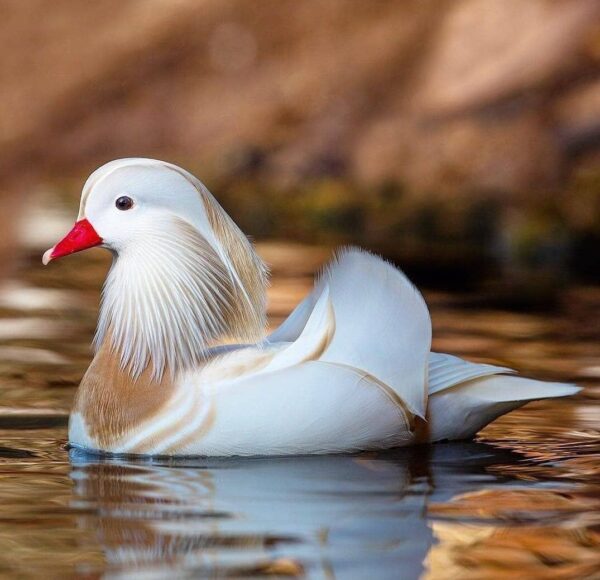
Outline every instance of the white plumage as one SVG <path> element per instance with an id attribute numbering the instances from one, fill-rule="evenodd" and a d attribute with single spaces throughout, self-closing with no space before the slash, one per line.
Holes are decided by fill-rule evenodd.
<path id="1" fill-rule="evenodd" d="M 92 225 L 103 245 L 116 255 L 105 286 L 96 341 L 98 353 L 82 383 L 70 424 L 70 443 L 84 448 L 111 452 L 180 455 L 263 455 L 342 452 L 393 447 L 424 441 L 467 438 L 498 416 L 533 399 L 571 395 L 579 389 L 572 385 L 540 382 L 513 376 L 511 369 L 471 363 L 453 356 L 431 352 L 431 322 L 422 295 L 399 270 L 377 257 L 358 249 L 344 249 L 319 278 L 313 291 L 272 335 L 252 343 L 264 322 L 265 269 L 251 245 L 198 180 L 180 168 L 159 161 L 130 159 L 113 162 L 95 172 L 84 189 L 80 217 Z M 118 211 L 113 200 L 125 193 L 134 201 L 131 211 Z"/>

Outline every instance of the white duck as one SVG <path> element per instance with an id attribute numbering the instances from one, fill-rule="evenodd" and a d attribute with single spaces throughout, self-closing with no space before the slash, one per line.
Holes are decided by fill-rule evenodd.
<path id="1" fill-rule="evenodd" d="M 419 442 L 469 438 L 493 419 L 533 399 L 566 396 L 579 391 L 574 385 L 541 382 L 507 375 L 510 369 L 466 362 L 454 356 L 430 352 L 431 328 L 429 313 L 421 295 L 401 272 L 377 257 L 357 249 L 343 250 L 321 275 L 312 292 L 274 333 L 264 339 L 266 269 L 252 245 L 199 180 L 184 170 L 166 162 L 137 158 L 112 161 L 92 173 L 83 189 L 78 221 L 64 239 L 44 254 L 44 262 L 94 246 L 106 247 L 115 257 L 105 284 L 95 340 L 96 354 L 79 387 L 70 420 L 69 443 L 85 450 L 156 455 L 269 455 L 346 452 L 408 445 Z"/>

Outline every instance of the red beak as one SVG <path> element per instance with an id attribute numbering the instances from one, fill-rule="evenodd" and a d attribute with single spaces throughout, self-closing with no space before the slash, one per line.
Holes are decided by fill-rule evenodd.
<path id="1" fill-rule="evenodd" d="M 87 219 L 83 219 L 76 222 L 70 232 L 52 248 L 45 252 L 42 259 L 43 264 L 46 265 L 52 260 L 61 257 L 99 245 L 104 242 Z"/>

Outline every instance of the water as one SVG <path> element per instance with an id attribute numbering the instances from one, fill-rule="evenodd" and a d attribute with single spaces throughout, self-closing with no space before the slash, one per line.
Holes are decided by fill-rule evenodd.
<path id="1" fill-rule="evenodd" d="M 99 288 L 108 259 L 98 249 L 43 268 L 38 262 L 45 242 L 59 236 L 68 225 L 62 217 L 41 213 L 44 219 L 27 226 L 23 262 L 0 291 L 0 577 L 179 578 L 210 576 L 307 576 L 313 578 L 600 578 L 600 405 L 600 359 L 598 355 L 600 289 L 574 288 L 566 292 L 562 310 L 545 314 L 515 313 L 468 307 L 469 295 L 426 292 L 434 323 L 434 348 L 480 361 L 512 366 L 541 378 L 575 381 L 587 388 L 574 399 L 530 404 L 487 427 L 474 442 L 348 456 L 265 459 L 142 461 L 91 457 L 65 449 L 68 413 L 75 388 L 90 359 L 89 345 L 95 323 Z M 274 267 L 274 282 L 270 292 L 270 320 L 276 325 L 310 287 L 312 273 L 329 254 L 325 249 L 269 243 L 260 249 Z"/>

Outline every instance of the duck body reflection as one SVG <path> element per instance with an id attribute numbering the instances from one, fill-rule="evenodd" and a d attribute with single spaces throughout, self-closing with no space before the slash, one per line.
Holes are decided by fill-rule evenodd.
<path id="1" fill-rule="evenodd" d="M 443 501 L 483 483 L 493 483 L 495 477 L 486 473 L 486 466 L 504 461 L 510 455 L 483 444 L 465 443 L 361 455 L 272 458 L 134 460 L 93 456 L 74 449 L 70 453 L 74 491 L 73 507 L 81 513 L 78 524 L 86 534 L 93 533 L 106 559 L 107 569 L 118 577 L 161 577 L 173 573 L 176 577 L 260 575 L 359 578 L 374 574 L 378 578 L 417 578 L 424 573 L 424 562 L 434 539 L 427 517 L 428 501 Z"/>

